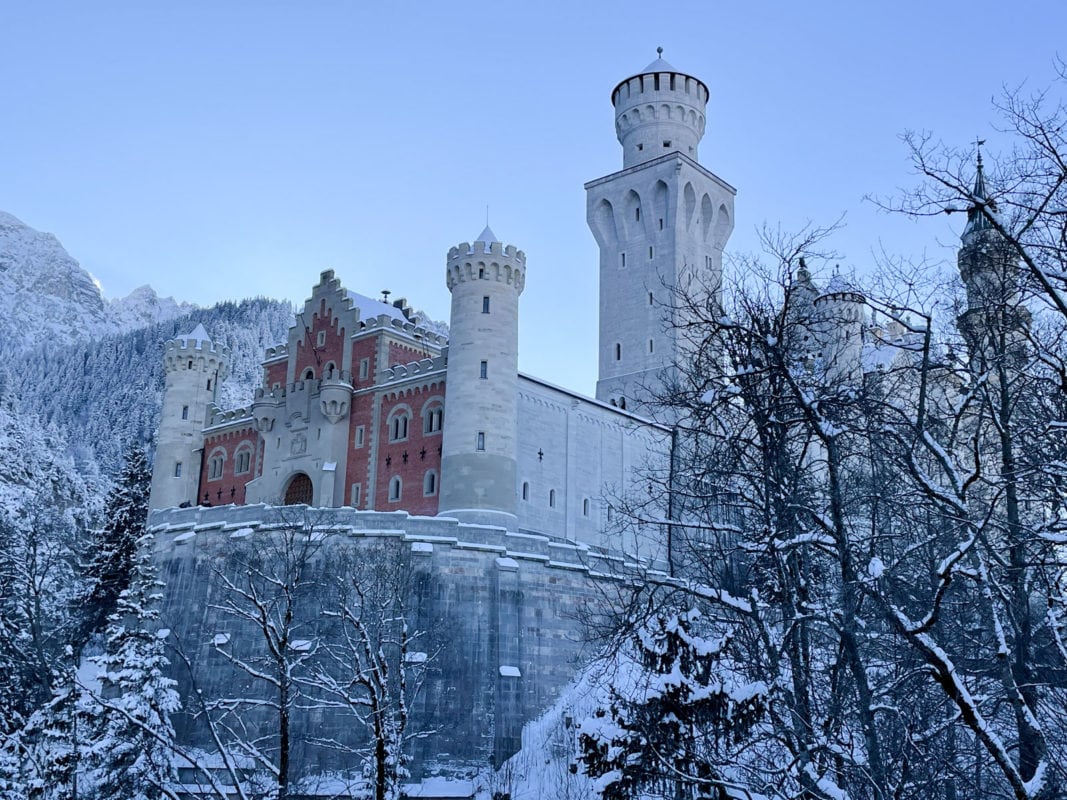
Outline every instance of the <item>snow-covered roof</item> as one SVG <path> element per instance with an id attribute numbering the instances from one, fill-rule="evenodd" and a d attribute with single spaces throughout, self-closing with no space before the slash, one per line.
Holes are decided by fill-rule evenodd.
<path id="1" fill-rule="evenodd" d="M 184 346 L 189 346 L 190 342 L 194 342 L 198 347 L 200 342 L 211 341 L 211 339 L 203 325 L 199 322 L 192 332 L 175 338 L 184 341 Z"/>
<path id="2" fill-rule="evenodd" d="M 675 68 L 661 57 L 657 57 L 654 61 L 649 64 L 641 73 L 663 72 L 678 72 Z"/>
<path id="3" fill-rule="evenodd" d="M 499 240 L 491 229 L 488 224 L 487 224 L 482 232 L 475 241 L 490 243 L 499 242 Z"/>
<path id="4" fill-rule="evenodd" d="M 406 322 L 406 318 L 400 309 L 388 303 L 362 295 L 348 290 L 347 295 L 354 307 L 358 309 L 360 320 L 374 319 L 384 314 L 395 320 Z"/>

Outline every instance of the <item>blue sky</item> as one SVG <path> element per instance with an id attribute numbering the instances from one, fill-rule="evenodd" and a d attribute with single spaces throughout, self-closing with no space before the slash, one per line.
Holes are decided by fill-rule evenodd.
<path id="1" fill-rule="evenodd" d="M 991 157 L 1008 143 L 996 132 L 990 101 L 1006 86 L 1046 87 L 1053 75 L 1053 58 L 1066 55 L 1067 3 L 963 2 L 723 2 L 355 3 L 327 2 L 37 3 L 0 1 L 0 207 L 39 229 L 53 231 L 114 298 L 148 282 L 162 294 L 203 304 L 258 294 L 301 301 L 324 268 L 334 268 L 347 287 L 371 295 L 385 288 L 445 320 L 450 299 L 443 279 L 446 250 L 482 230 L 487 203 L 495 233 L 528 253 L 528 279 L 521 307 L 521 369 L 591 394 L 596 375 L 596 248 L 586 227 L 583 183 L 621 168 L 609 94 L 614 84 L 651 62 L 659 45 L 671 64 L 704 80 L 712 90 L 701 163 L 738 188 L 735 231 L 729 250 L 751 250 L 758 224 L 828 224 L 844 214 L 847 227 L 833 239 L 844 269 L 868 270 L 875 251 L 952 261 L 957 220 L 937 219 L 917 223 L 885 215 L 861 199 L 867 194 L 889 195 L 913 182 L 900 133 L 926 129 L 953 146 L 986 136 Z"/>

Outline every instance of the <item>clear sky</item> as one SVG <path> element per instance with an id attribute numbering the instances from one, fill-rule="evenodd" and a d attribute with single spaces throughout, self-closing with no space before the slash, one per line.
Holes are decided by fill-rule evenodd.
<path id="1" fill-rule="evenodd" d="M 1056 54 L 1066 56 L 1067 4 L 1063 0 L 840 2 L 508 2 L 71 2 L 0 1 L 0 208 L 59 238 L 114 298 L 148 282 L 162 294 L 202 304 L 259 294 L 302 302 L 324 268 L 333 268 L 348 288 L 375 296 L 385 287 L 442 320 L 449 316 L 443 268 L 448 248 L 481 232 L 487 203 L 496 235 L 528 253 L 527 287 L 521 302 L 520 369 L 590 394 L 596 379 L 597 254 L 585 222 L 584 182 L 621 168 L 609 92 L 616 83 L 643 68 L 663 45 L 667 61 L 707 83 L 712 93 L 700 161 L 738 189 L 732 250 L 751 250 L 758 224 L 830 223 L 845 213 L 847 226 L 834 240 L 844 269 L 866 270 L 878 248 L 910 258 L 952 259 L 957 222 L 946 218 L 915 223 L 884 215 L 862 199 L 867 194 L 890 195 L 913 182 L 899 135 L 907 129 L 929 130 L 952 146 L 987 137 L 990 157 L 1007 144 L 994 129 L 990 100 L 1005 86 L 1047 86 Z"/>

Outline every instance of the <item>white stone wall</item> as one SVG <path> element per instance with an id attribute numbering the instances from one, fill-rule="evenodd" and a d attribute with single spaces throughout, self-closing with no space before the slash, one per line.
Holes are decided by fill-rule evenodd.
<path id="1" fill-rule="evenodd" d="M 519 529 L 566 538 L 589 545 L 632 554 L 646 560 L 661 556 L 659 531 L 650 528 L 639 534 L 623 523 L 619 514 L 607 508 L 635 492 L 647 492 L 647 482 L 643 477 L 648 466 L 663 470 L 669 456 L 670 431 L 596 401 L 520 374 L 518 400 L 517 496 Z M 553 490 L 555 503 L 549 503 Z"/>
<path id="2" fill-rule="evenodd" d="M 682 354 L 670 318 L 674 287 L 703 285 L 717 287 L 721 277 L 723 249 L 733 228 L 734 188 L 685 156 L 674 154 L 587 183 L 587 220 L 600 249 L 600 280 L 599 313 L 600 325 L 598 399 L 608 402 L 625 399 L 627 409 L 641 411 L 643 403 L 656 395 L 669 369 Z"/>
<path id="3" fill-rule="evenodd" d="M 175 507 L 187 502 L 196 503 L 204 437 L 202 432 L 208 419 L 208 408 L 217 395 L 218 382 L 226 376 L 228 349 L 204 339 L 182 337 L 168 342 L 164 360 L 165 386 L 158 433 L 149 504 L 150 509 Z"/>
<path id="4" fill-rule="evenodd" d="M 513 517 L 515 512 L 514 481 L 516 441 L 516 394 L 518 347 L 518 300 L 525 284 L 525 255 L 515 248 L 496 241 L 477 241 L 471 244 L 463 243 L 448 252 L 447 283 L 452 294 L 445 419 L 442 446 L 440 513 L 468 521 L 494 522 L 495 513 Z"/>

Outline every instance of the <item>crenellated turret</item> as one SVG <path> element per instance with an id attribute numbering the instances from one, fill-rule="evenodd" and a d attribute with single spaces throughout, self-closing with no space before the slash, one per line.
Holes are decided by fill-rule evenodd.
<path id="1" fill-rule="evenodd" d="M 165 386 L 157 441 L 149 508 L 165 508 L 196 502 L 203 443 L 202 431 L 209 421 L 212 407 L 217 396 L 219 382 L 227 376 L 229 351 L 225 346 L 212 342 L 203 326 L 198 324 L 191 333 L 176 338 L 167 343 L 164 356 Z"/>
<path id="2" fill-rule="evenodd" d="M 467 521 L 514 526 L 516 510 L 516 486 L 518 299 L 525 285 L 526 254 L 512 246 L 504 246 L 487 226 L 475 242 L 454 247 L 448 252 L 446 282 L 452 294 L 449 349 L 447 359 L 446 423 L 443 434 L 440 514 Z"/>
<path id="3" fill-rule="evenodd" d="M 866 300 L 861 291 L 853 286 L 839 274 L 835 273 L 827 285 L 826 290 L 813 301 L 814 317 L 819 347 L 827 376 L 830 380 L 857 383 L 862 379 L 863 369 L 862 361 Z"/>
<path id="4" fill-rule="evenodd" d="M 733 228 L 734 188 L 697 163 L 698 146 L 704 133 L 708 89 L 704 83 L 658 58 L 641 71 L 618 84 L 612 93 L 617 136 L 623 148 L 623 169 L 587 183 L 587 221 L 600 250 L 599 340 L 599 370 L 596 399 L 639 413 L 650 413 L 676 377 L 675 365 L 686 360 L 684 337 L 679 337 L 678 290 L 718 297 L 724 248 Z"/>
<path id="5" fill-rule="evenodd" d="M 624 152 L 624 169 L 672 152 L 680 152 L 697 162 L 699 144 L 705 131 L 705 112 L 709 94 L 707 86 L 700 80 L 677 70 L 662 58 L 662 48 L 657 48 L 657 58 L 640 72 L 619 83 L 612 92 L 611 99 L 615 108 L 617 136 Z"/>

